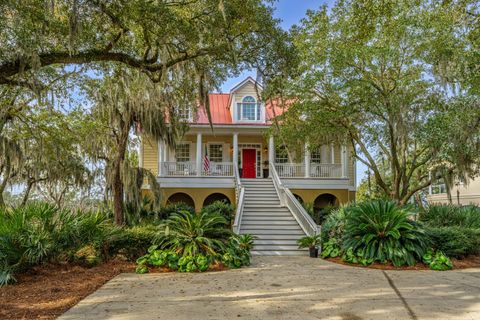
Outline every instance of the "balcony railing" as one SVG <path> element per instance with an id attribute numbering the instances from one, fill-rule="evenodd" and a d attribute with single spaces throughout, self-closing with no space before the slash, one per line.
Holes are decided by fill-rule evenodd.
<path id="1" fill-rule="evenodd" d="M 310 175 L 311 177 L 326 178 L 333 178 L 342 177 L 342 165 L 340 164 L 325 164 L 313 163 L 311 164 Z"/>
<path id="2" fill-rule="evenodd" d="M 196 162 L 161 162 L 161 176 L 171 176 L 175 177 L 186 176 L 197 176 Z M 210 162 L 208 168 L 205 168 L 204 164 L 202 164 L 201 172 L 201 176 L 228 177 L 233 177 L 234 174 L 233 169 L 233 162 Z"/>
<path id="3" fill-rule="evenodd" d="M 195 162 L 162 162 L 162 166 L 161 175 L 164 176 L 196 176 L 196 166 Z"/>
<path id="4" fill-rule="evenodd" d="M 342 164 L 328 164 L 310 163 L 310 173 L 308 177 L 317 178 L 342 178 Z M 303 178 L 307 177 L 305 164 L 301 163 L 276 163 L 275 167 L 279 177 L 284 178 Z"/>

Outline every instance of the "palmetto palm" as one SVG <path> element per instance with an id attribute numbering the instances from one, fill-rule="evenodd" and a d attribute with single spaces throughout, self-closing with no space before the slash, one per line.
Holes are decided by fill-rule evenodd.
<path id="1" fill-rule="evenodd" d="M 394 201 L 378 200 L 363 203 L 348 208 L 344 241 L 343 245 L 345 249 L 351 248 L 355 251 L 359 251 L 365 258 L 383 262 L 390 261 L 397 266 L 408 264 L 413 265 L 416 261 L 420 260 L 426 249 L 427 245 L 427 236 L 421 227 L 414 221 L 410 219 L 411 213 L 406 207 L 400 206 Z"/>
<path id="2" fill-rule="evenodd" d="M 232 233 L 226 227 L 227 223 L 226 219 L 222 216 L 216 213 L 200 212 L 202 213 L 192 213 L 188 211 L 182 211 L 172 215 L 165 223 L 164 230 L 165 241 L 163 247 L 173 250 L 185 256 L 194 256 L 200 253 L 208 255 L 216 255 L 224 245 L 224 241 Z"/>

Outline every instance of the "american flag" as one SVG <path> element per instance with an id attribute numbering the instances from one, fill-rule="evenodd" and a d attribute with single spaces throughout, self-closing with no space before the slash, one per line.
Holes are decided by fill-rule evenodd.
<path id="1" fill-rule="evenodd" d="M 204 172 L 206 172 L 208 173 L 210 169 L 210 162 L 208 154 L 208 149 L 206 145 L 205 146 L 205 154 L 203 163 L 204 167 L 202 168 L 204 168 Z"/>

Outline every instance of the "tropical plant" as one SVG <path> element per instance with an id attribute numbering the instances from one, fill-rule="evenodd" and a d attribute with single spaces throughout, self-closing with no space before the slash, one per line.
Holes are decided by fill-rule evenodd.
<path id="1" fill-rule="evenodd" d="M 436 251 L 435 254 L 432 250 L 428 250 L 423 256 L 422 258 L 424 263 L 426 263 L 433 270 L 443 271 L 446 270 L 451 270 L 453 267 L 451 260 L 440 251 Z"/>
<path id="2" fill-rule="evenodd" d="M 322 225 L 322 242 L 327 242 L 328 240 L 333 238 L 337 240 L 339 243 L 341 245 L 345 229 L 346 215 L 345 217 L 346 205 L 335 210 L 330 214 Z"/>
<path id="3" fill-rule="evenodd" d="M 164 224 L 164 235 L 165 239 L 161 247 L 170 249 L 183 256 L 195 256 L 199 254 L 210 255 L 216 255 L 223 249 L 224 245 L 223 240 L 227 239 L 231 233 L 227 228 L 227 221 L 223 216 L 217 213 L 200 212 L 198 214 L 187 211 L 182 211 L 172 215 Z"/>
<path id="4" fill-rule="evenodd" d="M 160 209 L 159 212 L 159 219 L 167 219 L 172 215 L 175 213 L 182 211 L 187 211 L 194 215 L 196 209 L 182 202 L 179 203 L 174 203 L 168 204 Z"/>
<path id="5" fill-rule="evenodd" d="M 364 266 L 367 266 L 373 263 L 373 259 L 368 259 L 364 257 L 362 252 L 355 252 L 352 248 L 348 248 L 344 253 L 342 256 L 342 260 L 349 263 L 356 264 L 360 264 Z"/>
<path id="6" fill-rule="evenodd" d="M 321 254 L 322 258 L 329 258 L 329 257 L 333 258 L 337 257 L 341 254 L 342 250 L 341 246 L 340 246 L 338 241 L 336 238 L 332 238 L 327 241 L 322 243 L 322 252 Z"/>
<path id="7" fill-rule="evenodd" d="M 449 257 L 456 258 L 463 258 L 469 255 L 476 255 L 480 253 L 480 229 L 462 228 L 453 226 L 451 227 L 442 227 L 438 228 L 428 227 L 425 229 L 431 242 L 432 248 L 437 251 L 441 251 Z"/>
<path id="8" fill-rule="evenodd" d="M 235 236 L 230 237 L 225 246 L 222 254 L 221 255 L 221 262 L 225 265 L 230 268 L 239 268 L 246 265 L 250 265 L 250 248 L 253 243 L 253 237 L 248 235 L 243 237 Z"/>
<path id="9" fill-rule="evenodd" d="M 306 236 L 301 238 L 297 240 L 297 244 L 299 245 L 299 248 L 312 248 L 316 247 L 321 244 L 321 235 L 319 234 L 311 236 Z"/>
<path id="10" fill-rule="evenodd" d="M 480 228 L 480 207 L 472 205 L 466 206 L 444 205 L 430 205 L 421 212 L 420 211 L 419 219 L 432 227 L 450 227 L 454 226 L 466 228 Z"/>
<path id="11" fill-rule="evenodd" d="M 403 206 L 399 206 L 395 201 L 376 200 L 362 203 L 357 206 L 353 206 L 348 208 L 343 246 L 344 249 L 352 248 L 354 252 L 360 253 L 363 257 L 384 263 L 390 261 L 396 266 L 401 266 L 406 264 L 413 265 L 422 259 L 428 245 L 428 238 L 425 232 L 415 221 L 411 220 L 413 213 L 409 208 Z"/>
<path id="12" fill-rule="evenodd" d="M 211 213 L 215 212 L 221 214 L 227 221 L 228 225 L 232 224 L 235 212 L 235 210 L 234 205 L 228 203 L 224 200 L 218 200 L 220 201 L 216 201 L 209 205 L 202 208 L 202 211 L 205 212 Z"/>

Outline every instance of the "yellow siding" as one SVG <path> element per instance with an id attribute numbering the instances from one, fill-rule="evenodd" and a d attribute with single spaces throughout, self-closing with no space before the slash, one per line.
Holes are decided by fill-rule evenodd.
<path id="1" fill-rule="evenodd" d="M 143 158 L 143 162 L 141 165 L 142 167 L 151 171 L 154 175 L 158 175 L 158 144 L 154 141 L 145 137 L 142 137 Z"/>

